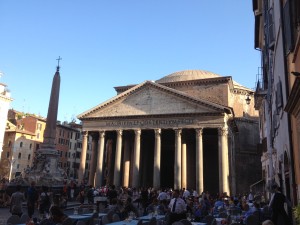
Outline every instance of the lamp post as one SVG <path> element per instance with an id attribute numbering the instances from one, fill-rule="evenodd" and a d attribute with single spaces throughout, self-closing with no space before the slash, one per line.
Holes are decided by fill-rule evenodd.
<path id="1" fill-rule="evenodd" d="M 249 105 L 251 101 L 251 99 L 248 93 L 247 96 L 245 100 L 247 105 Z"/>

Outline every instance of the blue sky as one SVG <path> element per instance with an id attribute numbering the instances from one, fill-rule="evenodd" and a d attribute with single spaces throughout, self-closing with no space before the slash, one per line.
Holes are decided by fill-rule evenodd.
<path id="1" fill-rule="evenodd" d="M 93 107 L 116 95 L 113 87 L 131 84 L 137 84 L 147 80 L 155 80 L 177 71 L 192 69 L 207 70 L 225 76 L 232 76 L 235 81 L 249 88 L 254 88 L 258 69 L 260 65 L 260 52 L 254 49 L 254 18 L 252 10 L 252 1 L 230 0 L 225 1 L 217 0 L 99 0 L 28 0 L 24 1 L 16 0 L 0 0 L 0 70 L 4 75 L 0 78 L 0 82 L 6 84 L 11 92 L 13 100 L 10 106 L 16 110 L 38 114 L 46 118 L 52 80 L 56 69 L 58 55 L 62 57 L 61 66 L 61 86 L 58 119 L 70 121 L 75 116 Z"/>

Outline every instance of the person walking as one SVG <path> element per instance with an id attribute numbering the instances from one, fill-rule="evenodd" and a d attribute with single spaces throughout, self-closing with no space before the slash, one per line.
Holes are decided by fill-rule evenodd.
<path id="1" fill-rule="evenodd" d="M 27 201 L 28 215 L 31 219 L 32 217 L 33 213 L 34 215 L 35 206 L 37 205 L 38 195 L 38 191 L 36 189 L 34 180 L 33 182 L 32 180 L 31 185 L 28 189 L 27 194 Z"/>
<path id="2" fill-rule="evenodd" d="M 271 215 L 272 220 L 275 225 L 290 225 L 292 224 L 291 220 L 285 210 L 284 205 L 286 203 L 286 199 L 285 195 L 280 192 L 280 189 L 278 185 L 277 184 L 273 184 L 272 187 L 273 194 L 271 198 L 271 200 L 269 206 L 272 210 L 272 217 Z"/>
<path id="3" fill-rule="evenodd" d="M 23 212 L 22 209 L 22 204 L 24 200 L 25 202 L 25 197 L 23 193 L 21 191 L 21 187 L 22 186 L 18 185 L 16 187 L 16 192 L 13 193 L 11 197 L 10 206 L 10 211 L 12 215 L 18 215 L 20 218 Z"/>
<path id="4" fill-rule="evenodd" d="M 40 217 L 43 218 L 47 217 L 49 213 L 50 205 L 51 207 L 51 202 L 50 197 L 48 191 L 49 190 L 47 186 L 42 186 L 42 191 L 39 197 L 39 209 Z"/>
<path id="5" fill-rule="evenodd" d="M 169 204 L 169 212 L 170 212 L 169 216 L 169 220 L 168 224 L 170 225 L 177 221 L 179 221 L 182 219 L 186 219 L 186 212 L 187 206 L 184 200 L 180 197 L 180 193 L 179 190 L 174 190 L 173 194 L 173 198 L 171 200 Z"/>

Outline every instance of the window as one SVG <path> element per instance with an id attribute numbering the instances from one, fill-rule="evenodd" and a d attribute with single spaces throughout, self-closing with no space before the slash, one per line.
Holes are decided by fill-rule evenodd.
<path id="1" fill-rule="evenodd" d="M 286 54 L 287 54 L 292 51 L 293 51 L 294 45 L 293 34 L 291 17 L 292 13 L 291 15 L 290 1 L 286 1 L 283 8 L 283 28 L 285 39 Z"/>
<path id="2" fill-rule="evenodd" d="M 40 133 L 37 133 L 37 139 L 40 139 Z"/>
<path id="3" fill-rule="evenodd" d="M 18 159 L 21 159 L 21 153 L 18 154 Z"/>
<path id="4" fill-rule="evenodd" d="M 8 147 L 11 147 L 11 141 L 8 142 Z"/>
<path id="5" fill-rule="evenodd" d="M 41 130 L 42 128 L 42 124 L 38 123 L 37 124 L 37 130 Z"/>
<path id="6" fill-rule="evenodd" d="M 17 169 L 19 169 L 20 165 L 18 163 L 17 165 Z"/>
<path id="7" fill-rule="evenodd" d="M 20 146 L 22 149 L 23 145 L 23 142 L 20 142 Z"/>
<path id="8" fill-rule="evenodd" d="M 28 148 L 32 149 L 32 143 L 30 143 L 30 147 Z"/>
<path id="9" fill-rule="evenodd" d="M 10 152 L 6 152 L 6 158 L 9 158 L 10 154 Z"/>
<path id="10" fill-rule="evenodd" d="M 65 152 L 65 157 L 69 156 L 67 154 L 69 153 Z"/>
<path id="11" fill-rule="evenodd" d="M 31 154 L 28 154 L 28 160 L 30 160 L 31 156 Z"/>

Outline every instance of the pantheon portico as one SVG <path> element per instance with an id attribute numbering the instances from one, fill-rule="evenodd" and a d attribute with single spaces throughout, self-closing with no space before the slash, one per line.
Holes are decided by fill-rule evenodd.
<path id="1" fill-rule="evenodd" d="M 79 115 L 78 118 L 82 121 L 83 137 L 81 159 L 79 171 L 79 180 L 83 179 L 87 169 L 89 173 L 89 183 L 98 186 L 113 184 L 117 186 L 136 187 L 163 187 L 196 189 L 200 193 L 207 190 L 211 192 L 235 192 L 236 175 L 235 150 L 235 137 L 238 132 L 238 127 L 236 121 L 236 117 L 244 117 L 245 112 L 254 116 L 255 112 L 252 105 L 246 105 L 245 96 L 253 95 L 253 91 L 237 83 L 229 76 L 225 77 L 210 72 L 199 70 L 188 70 L 171 74 L 156 81 L 146 81 L 137 85 L 124 86 L 116 87 L 117 95 L 103 103 Z M 86 167 L 87 135 L 93 136 L 92 153 L 92 162 L 88 169 Z"/>

